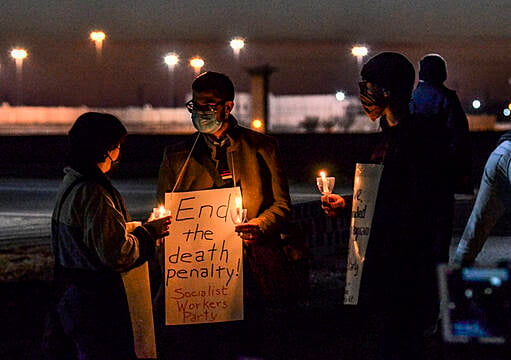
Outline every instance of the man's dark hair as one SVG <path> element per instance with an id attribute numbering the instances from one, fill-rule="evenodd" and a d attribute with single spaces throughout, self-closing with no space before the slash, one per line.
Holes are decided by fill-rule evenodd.
<path id="1" fill-rule="evenodd" d="M 197 77 L 192 84 L 192 91 L 197 92 L 212 91 L 215 95 L 224 100 L 229 101 L 234 100 L 235 91 L 234 86 L 232 82 L 227 75 L 221 73 L 209 71 L 202 74 Z"/>
<path id="2" fill-rule="evenodd" d="M 419 79 L 421 80 L 439 84 L 441 84 L 447 79 L 447 75 L 446 62 L 440 55 L 436 54 L 428 54 L 421 59 L 419 65 Z"/>
<path id="3" fill-rule="evenodd" d="M 415 80 L 415 70 L 411 62 L 402 54 L 394 52 L 382 52 L 369 60 L 363 67 L 361 71 L 361 76 L 363 80 L 368 81 L 384 88 L 393 94 L 403 98 L 403 100 L 409 101 L 412 93 Z"/>
<path id="4" fill-rule="evenodd" d="M 94 112 L 87 112 L 78 117 L 68 133 L 69 146 L 70 150 L 69 155 L 69 161 L 74 164 L 90 165 L 104 161 L 107 155 L 108 151 L 114 149 L 116 145 L 122 142 L 127 134 L 127 130 L 118 118 L 111 114 Z"/>

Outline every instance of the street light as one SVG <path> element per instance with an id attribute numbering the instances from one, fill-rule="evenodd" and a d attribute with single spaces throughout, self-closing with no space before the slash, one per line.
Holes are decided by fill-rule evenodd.
<path id="1" fill-rule="evenodd" d="M 357 65 L 360 67 L 362 64 L 363 58 L 368 54 L 368 50 L 367 47 L 363 46 L 354 46 L 352 49 L 352 55 L 356 57 L 357 59 Z"/>
<path id="2" fill-rule="evenodd" d="M 336 92 L 335 96 L 337 101 L 341 102 L 345 100 L 346 96 L 344 92 L 340 90 Z"/>
<path id="3" fill-rule="evenodd" d="M 200 74 L 201 69 L 204 65 L 205 63 L 203 59 L 197 56 L 190 59 L 190 64 L 194 69 L 195 74 L 198 75 Z"/>
<path id="4" fill-rule="evenodd" d="M 98 89 L 97 87 L 97 92 L 98 104 L 102 104 L 101 103 L 103 99 L 104 81 L 104 72 L 102 68 L 101 69 L 102 51 L 103 43 L 107 35 L 102 31 L 92 31 L 90 34 L 90 39 L 95 43 L 96 55 L 96 78 Z"/>
<path id="5" fill-rule="evenodd" d="M 165 54 L 164 61 L 167 66 L 169 70 L 169 86 L 170 84 L 169 93 L 169 103 L 170 107 L 174 107 L 174 91 L 175 81 L 174 70 L 179 61 L 179 56 L 175 53 L 171 52 L 166 55 Z"/>
<path id="6" fill-rule="evenodd" d="M 12 58 L 14 58 L 16 66 L 16 78 L 17 100 L 17 104 L 18 106 L 22 105 L 23 101 L 23 96 L 22 73 L 22 68 L 24 59 L 28 56 L 27 50 L 20 48 L 16 48 L 11 51 Z"/>
<path id="7" fill-rule="evenodd" d="M 177 65 L 179 61 L 179 57 L 176 53 L 170 52 L 172 53 L 169 53 L 164 57 L 164 61 L 165 63 L 168 67 L 170 71 L 173 71 L 176 65 Z"/>
<path id="8" fill-rule="evenodd" d="M 263 129 L 263 122 L 259 119 L 253 119 L 251 122 L 251 128 L 254 130 L 258 131 L 262 131 Z"/>
<path id="9" fill-rule="evenodd" d="M 230 45 L 233 50 L 234 55 L 237 60 L 238 60 L 241 49 L 244 48 L 245 44 L 245 40 L 244 39 L 240 37 L 235 37 L 237 38 L 233 38 L 230 42 Z"/>
<path id="10" fill-rule="evenodd" d="M 102 31 L 92 31 L 90 34 L 90 38 L 95 44 L 96 52 L 98 59 L 101 58 L 103 41 L 105 40 L 106 36 L 106 34 Z"/>

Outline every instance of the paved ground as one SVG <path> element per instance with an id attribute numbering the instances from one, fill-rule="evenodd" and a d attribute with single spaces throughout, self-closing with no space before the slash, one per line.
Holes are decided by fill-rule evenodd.
<path id="1" fill-rule="evenodd" d="M 311 301 L 295 309 L 288 318 L 286 332 L 293 341 L 285 342 L 280 338 L 274 340 L 281 345 L 282 359 L 364 359 L 363 352 L 357 339 L 357 312 L 352 308 L 341 305 L 342 285 L 341 272 L 331 262 L 325 261 L 330 266 L 315 266 L 311 278 L 312 288 Z M 48 256 L 49 221 L 57 180 L 18 180 L 0 180 L 0 267 L 7 272 L 7 266 L 29 262 L 38 263 L 46 274 L 49 264 L 44 264 Z M 0 280 L 0 359 L 36 359 L 38 346 L 49 293 L 48 277 L 43 274 L 39 277 L 25 276 L 21 271 L 14 279 Z M 133 215 L 143 217 L 146 211 L 152 207 L 153 185 L 150 181 L 129 181 L 116 184 L 126 198 Z M 469 347 L 457 348 L 445 345 L 437 338 L 431 342 L 432 353 L 442 353 L 445 359 L 493 359 L 492 349 L 485 349 L 481 355 L 481 348 Z M 481 264 L 493 264 L 500 259 L 511 255 L 510 237 L 505 234 L 499 234 L 489 239 L 480 257 Z M 319 196 L 314 187 L 308 184 L 292 187 L 294 202 L 318 200 Z M 470 211 L 470 199 L 460 198 L 458 202 L 458 220 L 457 235 L 453 239 L 452 250 L 456 246 L 463 220 Z M 430 357 L 437 360 L 443 357 Z"/>

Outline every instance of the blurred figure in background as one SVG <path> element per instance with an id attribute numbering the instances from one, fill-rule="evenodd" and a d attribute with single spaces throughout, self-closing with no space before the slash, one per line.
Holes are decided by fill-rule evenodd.
<path id="1" fill-rule="evenodd" d="M 468 121 L 455 91 L 447 88 L 444 84 L 447 78 L 446 61 L 439 54 L 428 54 L 419 61 L 419 82 L 412 95 L 411 108 L 412 112 L 431 119 L 435 124 L 440 121 L 441 126 L 440 131 L 444 131 L 447 136 L 449 147 L 444 155 L 449 163 L 449 171 L 444 174 L 444 179 L 450 183 L 446 191 L 439 199 L 436 222 L 435 249 L 437 253 L 437 258 L 440 263 L 448 263 L 449 249 L 452 237 L 455 198 L 453 194 L 473 194 L 473 186 L 471 178 L 472 157 Z"/>

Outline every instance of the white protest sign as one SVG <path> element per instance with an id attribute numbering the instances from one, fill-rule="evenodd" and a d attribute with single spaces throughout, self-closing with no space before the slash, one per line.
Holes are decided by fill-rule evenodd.
<path id="1" fill-rule="evenodd" d="M 166 325 L 179 325 L 243 320 L 243 253 L 242 240 L 234 230 L 235 226 L 230 218 L 230 210 L 235 208 L 237 199 L 241 199 L 240 187 L 177 193 L 166 193 L 165 207 L 171 210 L 172 218 L 169 235 L 165 240 L 164 272 L 166 320 Z"/>
<path id="2" fill-rule="evenodd" d="M 346 278 L 346 283 L 344 297 L 344 304 L 351 305 L 356 305 L 358 302 L 359 292 L 364 260 L 370 234 L 375 205 L 377 197 L 380 179 L 383 168 L 383 165 L 373 164 L 357 164 L 356 165 L 353 194 L 352 215 L 351 220 L 348 259 Z"/>
<path id="3" fill-rule="evenodd" d="M 157 358 L 152 306 L 151 293 L 150 289 L 148 263 L 144 262 L 141 266 L 132 269 L 121 274 L 125 289 L 128 303 L 137 359 L 155 359 Z M 126 224 L 127 232 L 132 232 L 136 227 L 142 225 L 141 222 L 130 222 Z"/>

